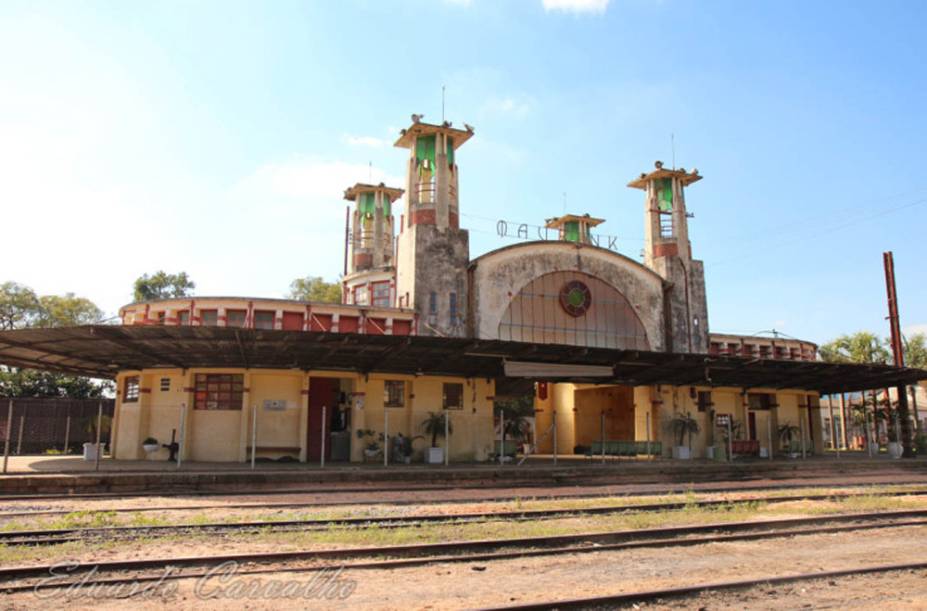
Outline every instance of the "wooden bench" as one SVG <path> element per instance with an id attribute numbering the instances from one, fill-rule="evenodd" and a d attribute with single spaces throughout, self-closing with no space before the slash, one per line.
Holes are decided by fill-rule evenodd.
<path id="1" fill-rule="evenodd" d="M 604 454 L 610 456 L 635 456 L 639 455 L 652 456 L 660 456 L 662 453 L 662 443 L 659 441 L 627 441 L 605 440 Z M 594 441 L 590 449 L 586 452 L 586 456 L 594 457 L 603 455 L 603 442 L 599 441 Z"/>

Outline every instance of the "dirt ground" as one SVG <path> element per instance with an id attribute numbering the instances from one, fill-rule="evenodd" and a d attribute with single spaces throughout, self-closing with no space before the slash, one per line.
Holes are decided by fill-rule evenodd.
<path id="1" fill-rule="evenodd" d="M 716 543 L 684 548 L 643 549 L 506 560 L 484 563 L 455 563 L 391 570 L 348 570 L 314 584 L 327 586 L 330 592 L 351 592 L 347 599 L 287 598 L 238 599 L 252 586 L 262 590 L 285 585 L 309 587 L 316 572 L 282 572 L 267 576 L 216 577 L 203 581 L 189 579 L 172 582 L 154 598 L 132 600 L 132 608 L 155 609 L 166 603 L 178 609 L 223 608 L 271 609 L 344 607 L 371 609 L 458 609 L 585 597 L 677 586 L 712 581 L 755 578 L 780 574 L 829 570 L 910 561 L 913 554 L 927 548 L 927 525 L 863 532 L 856 534 L 809 535 L 760 541 Z M 905 608 L 916 608 L 926 597 L 923 571 L 893 579 L 879 577 L 833 580 L 838 586 L 824 586 L 816 583 L 764 586 L 748 592 L 703 595 L 693 599 L 668 601 L 653 608 L 754 608 L 795 608 L 858 605 L 857 593 L 885 608 L 884 601 Z M 6 609 L 51 609 L 66 605 L 71 609 L 124 609 L 128 601 L 109 598 L 40 599 L 33 593 L 6 596 L 2 602 Z M 223 594 L 216 598 L 200 598 L 209 594 Z M 849 591 L 840 590 L 846 582 Z"/>

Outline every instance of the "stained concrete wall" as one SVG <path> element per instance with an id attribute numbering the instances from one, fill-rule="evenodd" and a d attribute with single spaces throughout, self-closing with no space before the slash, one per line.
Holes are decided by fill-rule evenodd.
<path id="1" fill-rule="evenodd" d="M 466 326 L 469 299 L 468 294 L 467 267 L 469 260 L 469 233 L 465 230 L 450 228 L 440 228 L 434 225 L 417 224 L 403 229 L 398 241 L 399 247 L 397 262 L 397 293 L 403 307 L 410 307 L 406 300 L 410 300 L 418 319 L 418 335 L 466 336 Z M 455 319 L 451 318 L 450 295 L 456 293 L 457 315 Z M 430 295 L 433 291 L 436 298 L 436 310 L 433 314 L 430 309 Z"/>
<path id="2" fill-rule="evenodd" d="M 626 257 L 603 248 L 563 241 L 540 241 L 520 244 L 493 251 L 474 260 L 470 267 L 472 334 L 478 338 L 493 339 L 498 337 L 499 324 L 512 298 L 524 287 L 536 278 L 554 271 L 578 271 L 594 276 L 609 284 L 628 299 L 645 329 L 651 350 L 664 350 L 663 281 L 658 275 Z"/>

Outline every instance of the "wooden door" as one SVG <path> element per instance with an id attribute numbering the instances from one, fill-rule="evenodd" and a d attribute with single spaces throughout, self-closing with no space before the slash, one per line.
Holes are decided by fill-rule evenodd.
<path id="1" fill-rule="evenodd" d="M 307 449 L 307 461 L 319 461 L 321 456 L 321 441 L 323 426 L 325 431 L 325 448 L 326 460 L 330 457 L 331 452 L 330 433 L 331 412 L 337 408 L 338 379 L 311 376 L 309 384 L 309 415 Z M 326 407 L 326 415 L 323 423 L 322 412 L 322 406 Z"/>
<path id="2" fill-rule="evenodd" d="M 756 413 L 751 410 L 748 414 L 748 426 L 749 440 L 756 440 L 757 438 Z"/>

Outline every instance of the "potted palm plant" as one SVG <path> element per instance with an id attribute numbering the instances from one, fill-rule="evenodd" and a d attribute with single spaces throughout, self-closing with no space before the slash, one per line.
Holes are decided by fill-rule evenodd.
<path id="1" fill-rule="evenodd" d="M 504 424 L 501 434 L 501 447 L 497 446 L 496 457 L 514 457 L 517 452 L 518 442 L 522 442 L 528 437 L 531 428 L 528 420 L 518 412 L 501 406 L 500 413 L 504 418 Z M 513 449 L 509 449 L 507 442 L 510 438 L 513 442 Z"/>
<path id="2" fill-rule="evenodd" d="M 673 449 L 673 458 L 687 460 L 691 458 L 691 445 L 692 435 L 696 434 L 701 430 L 696 419 L 692 417 L 690 413 L 676 413 L 672 419 L 667 423 L 673 433 L 675 442 Z"/>
<path id="3" fill-rule="evenodd" d="M 453 434 L 453 429 L 449 420 L 445 424 L 445 420 L 447 416 L 445 412 L 429 412 L 429 415 L 422 422 L 420 426 L 424 434 L 431 436 L 431 445 L 427 450 L 425 457 L 428 464 L 439 464 L 444 462 L 444 448 L 437 446 L 437 439 L 444 436 L 446 426 L 448 434 Z"/>
<path id="4" fill-rule="evenodd" d="M 381 450 L 380 444 L 383 440 L 383 433 L 378 434 L 373 429 L 360 429 L 355 433 L 363 446 L 364 461 L 375 458 L 380 454 Z"/>
<path id="5" fill-rule="evenodd" d="M 790 458 L 796 458 L 799 453 L 798 445 L 796 440 L 800 434 L 800 428 L 789 423 L 785 423 L 778 427 L 778 434 L 781 446 Z"/>
<path id="6" fill-rule="evenodd" d="M 142 446 L 147 454 L 152 454 L 160 449 L 160 445 L 157 439 L 149 436 L 143 441 Z"/>

